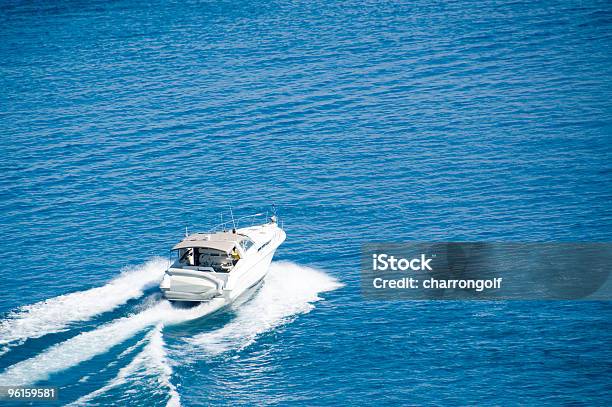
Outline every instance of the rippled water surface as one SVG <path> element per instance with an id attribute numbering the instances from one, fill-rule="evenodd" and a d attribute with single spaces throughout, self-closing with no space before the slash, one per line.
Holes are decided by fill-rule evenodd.
<path id="1" fill-rule="evenodd" d="M 382 302 L 362 300 L 359 290 L 359 253 L 361 242 L 425 240 L 466 241 L 610 241 L 612 237 L 612 8 L 607 1 L 539 2 L 261 2 L 245 1 L 59 2 L 41 4 L 7 0 L 0 5 L 0 288 L 0 384 L 36 383 L 60 386 L 60 403 L 153 405 L 244 404 L 312 405 L 383 404 L 610 404 L 612 309 L 608 303 L 554 302 Z M 155 287 L 164 269 L 168 250 L 185 230 L 214 225 L 229 204 L 241 215 L 264 209 L 276 202 L 289 238 L 278 251 L 266 282 L 249 302 L 207 318 L 207 305 L 188 309 L 173 308 L 160 299 Z"/>

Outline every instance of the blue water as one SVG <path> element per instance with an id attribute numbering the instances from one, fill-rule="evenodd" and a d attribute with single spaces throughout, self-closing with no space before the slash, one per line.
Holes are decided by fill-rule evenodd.
<path id="1" fill-rule="evenodd" d="M 612 241 L 612 9 L 607 1 L 525 2 L 366 2 L 150 1 L 74 1 L 58 2 L 3 1 L 0 7 L 0 265 L 1 276 L 0 383 L 33 383 L 60 386 L 59 405 L 77 401 L 101 405 L 215 405 L 486 404 L 609 405 L 612 398 L 612 305 L 602 302 L 391 302 L 363 300 L 359 290 L 359 245 L 369 241 Z M 154 286 L 169 250 L 185 231 L 210 227 L 230 204 L 239 215 L 264 210 L 275 202 L 289 237 L 277 254 L 268 279 L 251 301 L 221 313 L 198 319 L 198 310 L 165 309 Z"/>

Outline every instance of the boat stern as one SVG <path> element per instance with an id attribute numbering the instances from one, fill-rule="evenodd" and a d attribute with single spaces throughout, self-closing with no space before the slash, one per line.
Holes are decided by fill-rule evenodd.
<path id="1" fill-rule="evenodd" d="M 171 268 L 166 271 L 160 286 L 161 291 L 166 299 L 174 301 L 205 301 L 217 297 L 223 296 L 224 292 L 224 288 L 227 281 L 227 275 L 223 275 L 210 270 L 190 270 Z"/>

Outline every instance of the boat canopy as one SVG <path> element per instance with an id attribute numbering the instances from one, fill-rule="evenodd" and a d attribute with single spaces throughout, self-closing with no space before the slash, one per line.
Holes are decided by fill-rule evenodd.
<path id="1" fill-rule="evenodd" d="M 219 232 L 208 234 L 197 233 L 186 237 L 185 239 L 174 246 L 172 250 L 197 247 L 198 248 L 207 248 L 221 251 L 226 253 L 230 253 L 236 245 L 240 243 L 243 239 L 248 239 L 244 236 L 239 234 L 228 232 Z"/>

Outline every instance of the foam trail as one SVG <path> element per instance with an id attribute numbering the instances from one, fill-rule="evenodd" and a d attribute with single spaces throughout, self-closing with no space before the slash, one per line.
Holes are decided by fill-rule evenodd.
<path id="1" fill-rule="evenodd" d="M 264 284 L 254 299 L 238 309 L 238 316 L 226 326 L 218 330 L 196 336 L 190 342 L 213 354 L 232 349 L 237 349 L 247 346 L 255 340 L 258 335 L 289 321 L 296 315 L 306 313 L 314 308 L 312 303 L 320 300 L 319 293 L 336 289 L 342 286 L 338 281 L 321 271 L 287 262 L 273 262 Z M 159 323 L 174 324 L 196 319 L 209 314 L 221 308 L 225 303 L 223 299 L 214 299 L 196 307 L 185 309 L 174 308 L 168 301 L 162 301 L 139 313 L 113 321 L 92 331 L 84 332 L 72 338 L 51 347 L 40 354 L 11 366 L 0 374 L 0 386 L 26 386 L 48 378 L 51 374 L 67 369 L 108 351 L 114 346 L 123 342 L 148 327 Z"/>
<path id="2" fill-rule="evenodd" d="M 127 365 L 120 370 L 115 378 L 114 378 L 104 386 L 76 400 L 71 406 L 80 406 L 87 405 L 90 401 L 107 392 L 122 385 L 131 383 L 140 388 L 145 382 L 150 382 L 150 389 L 157 389 L 160 385 L 167 389 L 169 398 L 167 402 L 167 407 L 176 407 L 180 406 L 180 397 L 176 388 L 171 381 L 172 369 L 168 362 L 162 332 L 163 324 L 158 324 L 146 337 L 148 343 L 138 355 Z"/>
<path id="3" fill-rule="evenodd" d="M 47 379 L 52 374 L 75 366 L 100 354 L 105 353 L 114 346 L 125 341 L 149 326 L 159 323 L 174 324 L 202 317 L 219 309 L 226 303 L 221 299 L 216 299 L 189 309 L 175 309 L 168 301 L 162 301 L 150 308 L 137 314 L 116 320 L 92 331 L 85 332 L 49 348 L 42 353 L 7 368 L 0 376 L 0 386 L 5 385 L 17 386 L 30 384 Z"/>
<path id="4" fill-rule="evenodd" d="M 321 271 L 289 262 L 273 262 L 263 286 L 253 299 L 238 309 L 237 316 L 232 322 L 217 330 L 200 334 L 190 339 L 189 343 L 203 349 L 208 355 L 214 355 L 230 350 L 239 350 L 253 343 L 259 335 L 291 321 L 298 315 L 310 312 L 314 307 L 313 303 L 320 300 L 319 293 L 334 290 L 342 286 L 337 280 Z"/>
<path id="5" fill-rule="evenodd" d="M 105 285 L 87 290 L 59 296 L 40 302 L 22 307 L 10 313 L 5 320 L 0 321 L 0 355 L 8 351 L 9 347 L 21 344 L 28 338 L 37 338 L 49 334 L 64 331 L 72 323 L 89 320 L 96 315 L 109 311 L 125 303 L 129 300 L 142 296 L 144 290 L 154 285 L 162 278 L 164 270 L 168 267 L 168 260 L 161 258 L 154 258 L 143 265 L 123 271 L 122 274 Z"/>

